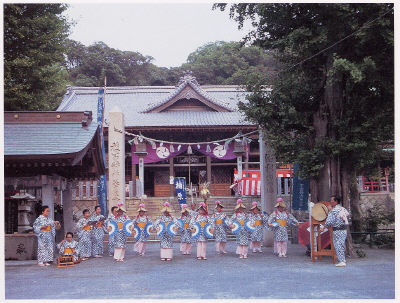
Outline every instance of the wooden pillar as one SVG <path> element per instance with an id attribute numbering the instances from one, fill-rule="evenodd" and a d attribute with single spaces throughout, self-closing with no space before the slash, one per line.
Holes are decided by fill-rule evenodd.
<path id="1" fill-rule="evenodd" d="M 132 196 L 136 197 L 136 166 L 137 166 L 136 164 L 132 164 L 132 171 L 131 178 L 133 186 L 131 187 L 133 187 L 132 192 Z"/>
<path id="2" fill-rule="evenodd" d="M 211 165 L 211 157 L 209 156 L 208 155 L 206 159 L 207 163 L 207 183 L 208 181 L 211 185 L 212 180 Z"/>
<path id="3" fill-rule="evenodd" d="M 42 187 L 42 205 L 46 205 L 48 206 L 50 211 L 49 216 L 50 219 L 54 220 L 54 190 L 52 185 L 50 184 L 43 184 Z"/>
<path id="4" fill-rule="evenodd" d="M 64 231 L 67 232 L 72 232 L 74 229 L 73 215 L 72 196 L 72 184 L 68 182 L 65 189 L 62 192 L 63 215 L 64 227 Z"/>
<path id="5" fill-rule="evenodd" d="M 174 168 L 174 158 L 170 158 L 169 161 L 169 176 L 171 177 L 175 177 Z M 175 194 L 175 189 L 174 184 L 170 184 L 170 197 L 172 197 L 173 198 Z"/>
<path id="6" fill-rule="evenodd" d="M 139 172 L 140 190 L 139 194 L 140 196 L 144 195 L 144 157 L 140 156 L 142 157 L 139 157 Z"/>

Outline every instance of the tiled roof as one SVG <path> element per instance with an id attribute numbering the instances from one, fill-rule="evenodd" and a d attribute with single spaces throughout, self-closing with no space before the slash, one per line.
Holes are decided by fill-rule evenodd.
<path id="1" fill-rule="evenodd" d="M 82 127 L 82 123 L 69 123 L 4 123 L 4 156 L 31 155 L 46 155 L 63 154 L 76 153 L 81 151 L 90 143 L 94 136 L 98 127 L 96 123 L 91 123 L 86 127 Z"/>
<path id="2" fill-rule="evenodd" d="M 238 112 L 238 103 L 241 101 L 246 102 L 246 97 L 249 93 L 245 91 L 238 86 L 221 86 L 211 85 L 209 86 L 201 86 L 202 94 L 220 106 L 223 106 L 233 111 L 229 112 L 213 112 L 209 111 L 199 112 L 174 112 L 144 113 L 147 109 L 157 107 L 162 102 L 169 99 L 174 92 L 178 89 L 172 86 L 154 87 L 147 86 L 125 87 L 110 87 L 106 89 L 105 106 L 105 118 L 108 119 L 108 113 L 114 106 L 118 106 L 124 114 L 125 118 L 125 125 L 128 127 L 143 126 L 181 126 L 244 125 L 253 125 L 247 122 L 242 114 Z M 93 111 L 93 120 L 96 120 L 97 110 L 98 88 L 70 87 L 57 111 Z"/>

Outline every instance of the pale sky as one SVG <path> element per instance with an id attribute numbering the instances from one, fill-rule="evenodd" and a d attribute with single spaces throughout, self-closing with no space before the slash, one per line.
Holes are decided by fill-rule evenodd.
<path id="1" fill-rule="evenodd" d="M 164 67 L 179 66 L 186 61 L 188 55 L 202 45 L 208 42 L 221 41 L 240 41 L 250 29 L 249 25 L 243 30 L 237 30 L 237 23 L 230 19 L 228 11 L 212 10 L 212 3 L 171 3 L 167 4 L 153 3 L 144 4 L 140 3 L 117 3 L 85 4 L 71 3 L 66 15 L 77 23 L 72 28 L 70 38 L 78 41 L 87 46 L 96 41 L 102 41 L 110 47 L 125 51 L 136 51 L 154 58 L 153 64 Z"/>

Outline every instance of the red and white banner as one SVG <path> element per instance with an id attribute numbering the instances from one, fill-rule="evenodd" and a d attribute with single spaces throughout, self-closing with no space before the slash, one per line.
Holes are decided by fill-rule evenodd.
<path id="1" fill-rule="evenodd" d="M 239 178 L 239 174 L 237 170 L 238 169 L 234 169 L 234 181 L 233 186 L 238 186 L 239 194 L 247 196 L 261 195 L 261 171 L 257 170 L 242 171 L 242 178 Z M 281 170 L 276 170 L 276 177 L 288 178 L 291 177 L 289 170 Z"/>

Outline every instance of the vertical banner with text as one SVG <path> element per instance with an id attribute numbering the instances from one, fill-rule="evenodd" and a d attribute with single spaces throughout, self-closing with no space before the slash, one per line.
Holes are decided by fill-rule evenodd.
<path id="1" fill-rule="evenodd" d="M 102 153 L 104 161 L 104 165 L 106 168 L 106 159 L 104 141 L 103 131 L 104 99 L 104 89 L 99 89 L 98 94 L 97 118 L 97 122 L 99 127 L 101 140 L 101 145 Z M 98 192 L 98 203 L 101 208 L 101 214 L 105 216 L 109 215 L 108 214 L 107 199 L 107 175 L 101 175 L 99 179 Z"/>
<path id="2" fill-rule="evenodd" d="M 309 181 L 308 179 L 304 180 L 295 175 L 299 169 L 299 165 L 295 163 L 294 167 L 293 188 L 293 192 L 292 209 L 295 210 L 306 210 L 308 209 L 309 187 Z"/>
<path id="3" fill-rule="evenodd" d="M 174 180 L 174 184 L 178 201 L 181 204 L 187 204 L 186 201 L 186 182 L 184 177 L 175 177 Z"/>

